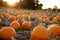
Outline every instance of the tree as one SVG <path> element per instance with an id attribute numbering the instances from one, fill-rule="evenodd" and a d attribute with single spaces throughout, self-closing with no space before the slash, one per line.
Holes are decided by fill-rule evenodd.
<path id="1" fill-rule="evenodd" d="M 43 4 L 41 2 L 39 5 L 39 0 L 34 0 L 35 4 L 35 9 L 42 9 Z"/>
<path id="2" fill-rule="evenodd" d="M 19 5 L 21 8 L 32 9 L 42 9 L 43 4 L 41 2 L 40 5 L 38 0 L 22 0 L 24 1 L 21 0 L 19 4 Z"/>
<path id="3" fill-rule="evenodd" d="M 34 4 L 35 6 L 34 0 L 22 0 L 24 1 L 20 1 L 19 6 L 22 8 L 33 9 L 34 9 Z"/>
<path id="4" fill-rule="evenodd" d="M 6 3 L 1 0 L 0 1 L 0 7 L 3 6 L 5 6 Z"/>
<path id="5" fill-rule="evenodd" d="M 53 7 L 53 11 L 56 11 L 57 10 L 57 6 L 56 5 Z"/>
<path id="6" fill-rule="evenodd" d="M 4 5 L 1 3 L 4 3 L 0 0 L 0 6 Z"/>

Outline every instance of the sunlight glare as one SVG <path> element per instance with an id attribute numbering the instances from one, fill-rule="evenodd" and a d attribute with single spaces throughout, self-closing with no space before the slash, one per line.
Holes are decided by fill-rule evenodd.
<path id="1" fill-rule="evenodd" d="M 10 5 L 14 5 L 17 1 L 17 3 L 21 1 L 19 0 L 3 0 L 3 2 L 6 2 Z"/>

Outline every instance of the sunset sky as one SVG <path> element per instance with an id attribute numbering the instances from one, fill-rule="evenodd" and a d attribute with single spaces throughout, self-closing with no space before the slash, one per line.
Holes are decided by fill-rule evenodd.
<path id="1" fill-rule="evenodd" d="M 59 9 L 60 7 L 60 0 L 38 0 L 41 2 L 38 2 L 43 4 L 43 9 L 50 8 L 52 8 L 56 5 Z"/>
<path id="2" fill-rule="evenodd" d="M 6 2 L 10 5 L 14 5 L 17 1 L 17 3 L 21 1 L 19 0 L 3 0 L 3 2 Z"/>

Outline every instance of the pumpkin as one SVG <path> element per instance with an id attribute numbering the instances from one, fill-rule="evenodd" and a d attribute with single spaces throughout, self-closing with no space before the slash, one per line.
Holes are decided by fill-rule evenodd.
<path id="1" fill-rule="evenodd" d="M 19 19 L 23 18 L 23 16 L 21 15 L 17 15 L 18 20 Z"/>
<path id="2" fill-rule="evenodd" d="M 53 24 L 49 26 L 48 29 L 49 32 L 51 36 L 60 36 L 60 26 L 56 24 Z"/>
<path id="3" fill-rule="evenodd" d="M 15 38 L 16 37 L 16 33 L 14 29 L 11 27 L 3 27 L 0 31 L 0 37 L 3 39 L 7 39 L 10 40 L 13 36 Z"/>
<path id="4" fill-rule="evenodd" d="M 4 13 L 4 16 L 8 18 L 10 15 L 9 13 Z"/>
<path id="5" fill-rule="evenodd" d="M 50 18 L 47 14 L 42 16 L 41 17 L 44 22 L 47 21 L 45 22 L 50 22 Z"/>
<path id="6" fill-rule="evenodd" d="M 20 25 L 21 26 L 19 22 L 17 21 L 12 21 L 9 26 L 17 30 L 18 29 L 20 29 Z"/>
<path id="7" fill-rule="evenodd" d="M 17 19 L 17 17 L 13 15 L 11 15 L 7 18 L 12 21 L 13 21 Z"/>
<path id="8" fill-rule="evenodd" d="M 49 36 L 48 31 L 44 26 L 37 26 L 32 30 L 31 35 L 31 40 L 49 40 Z"/>
<path id="9" fill-rule="evenodd" d="M 25 29 L 30 29 L 31 27 L 31 22 L 27 21 L 24 21 L 22 24 L 22 28 Z"/>
<path id="10" fill-rule="evenodd" d="M 60 17 L 58 16 L 56 16 L 51 20 L 55 22 L 60 21 Z"/>

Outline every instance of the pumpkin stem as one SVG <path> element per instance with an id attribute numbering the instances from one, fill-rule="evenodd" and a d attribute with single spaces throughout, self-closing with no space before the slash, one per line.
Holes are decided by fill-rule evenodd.
<path id="1" fill-rule="evenodd" d="M 11 40 L 15 40 L 13 36 L 12 35 Z"/>

